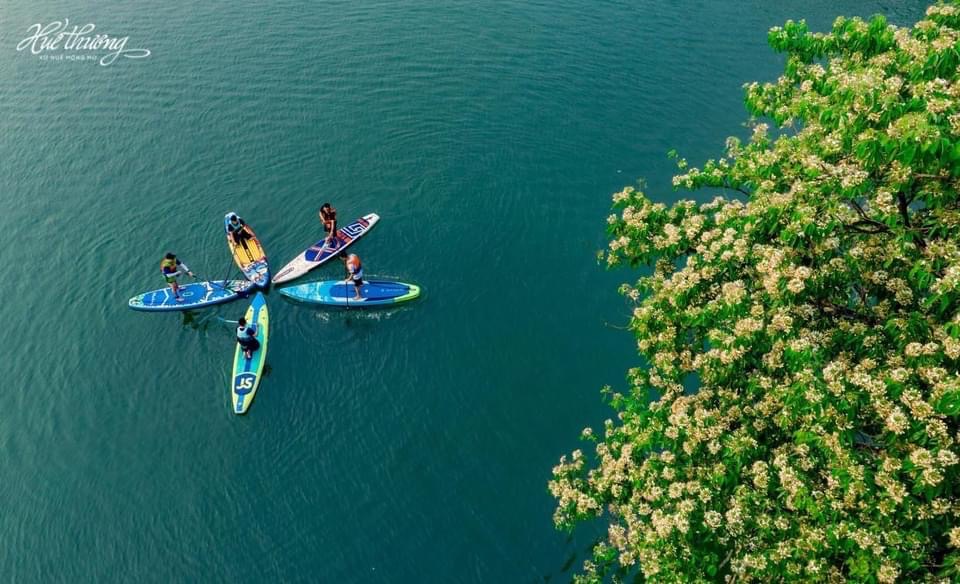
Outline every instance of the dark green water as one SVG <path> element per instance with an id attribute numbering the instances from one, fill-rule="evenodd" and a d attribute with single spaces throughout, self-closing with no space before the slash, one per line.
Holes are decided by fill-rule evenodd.
<path id="1" fill-rule="evenodd" d="M 669 202 L 670 147 L 696 162 L 721 150 L 725 135 L 743 132 L 742 82 L 776 77 L 780 60 L 765 47 L 766 30 L 792 16 L 824 30 L 837 14 L 887 13 L 897 24 L 912 24 L 924 11 L 921 2 L 649 2 L 394 2 L 359 0 L 336 2 L 77 2 L 9 0 L 0 4 L 0 215 L 5 380 L 0 396 L 0 542 L 0 575 L 14 582 L 328 581 L 332 582 L 566 582 L 593 538 L 586 530 L 571 538 L 553 530 L 546 482 L 559 455 L 577 447 L 579 430 L 611 415 L 597 393 L 604 383 L 622 388 L 624 371 L 637 363 L 630 334 L 605 324 L 624 325 L 629 309 L 615 292 L 629 272 L 607 273 L 596 264 L 612 192 L 642 176 Z M 376 211 L 383 220 L 356 248 L 368 274 L 418 282 L 426 296 L 400 310 L 333 312 L 294 307 L 272 290 L 269 371 L 246 418 L 229 413 L 228 375 L 233 353 L 232 333 L 226 326 L 129 311 L 127 297 L 163 285 L 156 268 L 163 251 L 176 250 L 198 273 L 219 278 L 231 265 L 222 233 L 222 214 L 233 208 L 253 224 L 277 268 L 318 237 L 316 209 L 330 199 L 345 219 Z M 16 48 L 31 25 L 65 18 L 129 40 L 126 48 L 149 48 L 151 56 L 102 67 L 95 62 L 46 61 Z M 243 314 L 245 302 L 214 310 L 228 319 Z M 307 278 L 333 277 L 339 267 L 318 269 Z"/>

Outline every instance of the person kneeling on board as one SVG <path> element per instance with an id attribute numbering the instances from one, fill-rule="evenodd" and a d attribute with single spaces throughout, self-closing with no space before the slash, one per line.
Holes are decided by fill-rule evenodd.
<path id="1" fill-rule="evenodd" d="M 231 214 L 228 220 L 227 229 L 231 234 L 236 245 L 242 245 L 245 250 L 249 253 L 249 248 L 247 242 L 251 237 L 251 235 L 243 219 L 235 214 Z"/>
<path id="2" fill-rule="evenodd" d="M 245 359 L 250 360 L 253 352 L 260 348 L 260 342 L 256 339 L 257 329 L 255 323 L 248 326 L 244 316 L 238 320 L 237 335 L 237 343 L 243 348 Z"/>
<path id="3" fill-rule="evenodd" d="M 332 207 L 330 203 L 327 202 L 322 205 L 319 211 L 319 217 L 324 227 L 326 233 L 325 242 L 325 246 L 328 246 L 332 240 L 336 238 L 337 229 L 336 224 L 336 209 Z"/>
<path id="4" fill-rule="evenodd" d="M 192 277 L 195 277 L 186 264 L 179 259 L 171 252 L 166 254 L 164 258 L 160 263 L 161 272 L 166 281 L 170 286 L 177 302 L 182 302 L 183 298 L 179 294 L 179 286 L 176 278 L 185 273 Z"/>
<path id="5" fill-rule="evenodd" d="M 363 273 L 360 258 L 355 254 L 348 254 L 344 251 L 339 253 L 339 257 L 344 263 L 347 277 L 344 281 L 345 284 L 349 284 L 352 281 L 355 287 L 355 300 L 362 300 L 361 289 L 363 282 Z"/>

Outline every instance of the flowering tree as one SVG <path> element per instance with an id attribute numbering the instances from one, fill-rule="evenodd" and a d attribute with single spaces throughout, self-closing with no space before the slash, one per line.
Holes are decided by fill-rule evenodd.
<path id="1" fill-rule="evenodd" d="M 785 73 L 775 83 L 747 85 L 746 105 L 753 116 L 774 121 L 782 129 L 771 135 L 766 124 L 756 124 L 750 141 L 728 140 L 726 156 L 691 169 L 680 159 L 677 189 L 721 189 L 728 194 L 703 205 L 685 199 L 668 208 L 630 187 L 615 195 L 607 263 L 651 267 L 650 275 L 621 290 L 636 304 L 630 324 L 649 367 L 629 371 L 629 392 L 609 394 L 619 420 L 606 422 L 602 436 L 585 429 L 583 438 L 595 444 L 595 456 L 576 451 L 561 459 L 548 486 L 558 503 L 554 522 L 564 529 L 591 518 L 604 517 L 610 527 L 578 578 L 586 582 L 637 577 L 641 581 L 957 581 L 960 540 L 960 433 L 960 199 L 960 2 L 933 5 L 913 28 L 895 28 L 879 16 L 869 20 L 838 18 L 829 34 L 811 34 L 802 21 L 770 30 L 769 45 L 786 55 Z"/>

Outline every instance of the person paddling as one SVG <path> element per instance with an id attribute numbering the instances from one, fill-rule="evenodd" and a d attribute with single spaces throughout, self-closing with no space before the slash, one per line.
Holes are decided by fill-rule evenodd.
<path id="1" fill-rule="evenodd" d="M 244 351 L 244 355 L 247 360 L 251 360 L 253 352 L 259 349 L 260 344 L 256 337 L 258 331 L 255 324 L 248 325 L 245 318 L 241 317 L 238 321 L 238 326 L 236 330 L 237 342 Z"/>
<path id="2" fill-rule="evenodd" d="M 179 286 L 177 280 L 179 276 L 185 273 L 192 277 L 195 277 L 186 264 L 179 259 L 172 252 L 168 252 L 160 263 L 161 272 L 167 283 L 171 288 L 177 302 L 182 302 L 183 300 L 179 293 Z"/>
<path id="3" fill-rule="evenodd" d="M 235 244 L 240 245 L 246 250 L 249 256 L 250 252 L 247 242 L 251 238 L 251 234 L 244 220 L 235 214 L 231 214 L 228 218 L 227 229 L 231 235 Z"/>
<path id="4" fill-rule="evenodd" d="M 344 262 L 347 278 L 343 281 L 346 284 L 353 282 L 355 289 L 355 300 L 362 300 L 361 289 L 363 282 L 363 272 L 360 258 L 355 254 L 348 254 L 344 250 L 337 256 Z"/>
<path id="5" fill-rule="evenodd" d="M 319 215 L 320 219 L 323 224 L 326 234 L 324 246 L 327 246 L 336 236 L 337 229 L 336 210 L 328 201 L 322 205 L 319 211 Z"/>

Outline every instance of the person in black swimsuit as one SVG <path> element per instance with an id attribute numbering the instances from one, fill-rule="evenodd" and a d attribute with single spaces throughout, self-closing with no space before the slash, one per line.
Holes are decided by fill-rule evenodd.
<path id="1" fill-rule="evenodd" d="M 332 207 L 330 203 L 324 203 L 320 209 L 319 213 L 319 217 L 324 227 L 326 233 L 325 242 L 325 246 L 329 245 L 333 239 L 336 239 L 337 228 L 336 209 Z"/>

